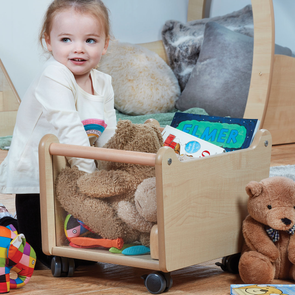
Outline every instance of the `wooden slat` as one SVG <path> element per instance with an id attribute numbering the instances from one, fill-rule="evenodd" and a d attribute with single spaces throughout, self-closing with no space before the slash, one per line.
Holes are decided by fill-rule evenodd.
<path id="1" fill-rule="evenodd" d="M 189 0 L 187 17 L 187 21 L 191 21 L 204 18 L 205 9 L 206 5 L 206 0 Z"/>
<path id="2" fill-rule="evenodd" d="M 254 23 L 254 40 L 253 61 L 251 81 L 247 103 L 244 115 L 244 118 L 258 118 L 261 122 L 261 126 L 263 126 L 270 90 L 272 80 L 272 76 L 274 59 L 274 42 L 275 38 L 273 5 L 272 0 L 251 0 L 252 4 Z"/>
<path id="3" fill-rule="evenodd" d="M 93 159 L 106 161 L 110 161 L 124 163 L 137 164 L 151 166 L 155 165 L 156 154 L 150 153 L 139 152 L 123 150 L 119 150 L 109 149 L 94 147 L 87 147 L 75 145 L 62 144 L 58 143 L 52 143 L 49 148 L 50 155 L 55 155 L 62 156 L 84 158 Z"/>

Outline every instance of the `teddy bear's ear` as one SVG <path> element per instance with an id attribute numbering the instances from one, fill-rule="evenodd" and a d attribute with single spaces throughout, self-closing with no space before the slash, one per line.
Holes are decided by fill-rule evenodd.
<path id="1" fill-rule="evenodd" d="M 154 129 L 154 130 L 156 134 L 161 145 L 163 145 L 163 138 L 161 133 L 159 129 L 156 125 L 152 124 L 149 125 Z"/>
<path id="2" fill-rule="evenodd" d="M 119 120 L 117 124 L 117 127 L 115 133 L 112 137 L 106 144 L 104 147 L 109 148 L 118 149 L 122 149 L 126 146 L 127 142 L 131 141 L 135 134 L 134 131 L 134 124 L 129 120 Z"/>
<path id="3" fill-rule="evenodd" d="M 245 191 L 246 189 L 246 191 L 250 198 L 251 197 L 256 197 L 260 195 L 262 193 L 263 189 L 263 185 L 259 182 L 254 181 L 250 181 L 246 186 Z"/>

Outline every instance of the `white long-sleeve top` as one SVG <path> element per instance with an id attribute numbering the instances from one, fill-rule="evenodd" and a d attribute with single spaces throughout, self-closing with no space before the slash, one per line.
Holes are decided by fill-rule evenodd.
<path id="1" fill-rule="evenodd" d="M 39 177 L 38 146 L 42 137 L 47 134 L 52 134 L 56 135 L 60 143 L 89 146 L 89 140 L 83 125 L 81 121 L 87 119 L 97 119 L 104 120 L 107 126 L 97 142 L 96 146 L 103 146 L 114 133 L 116 126 L 116 116 L 114 106 L 114 95 L 110 76 L 96 70 L 91 70 L 91 75 L 94 91 L 94 95 L 86 93 L 77 83 L 71 71 L 66 67 L 51 57 L 44 65 L 40 75 L 34 80 L 23 98 L 19 107 L 11 145 L 7 156 L 0 166 L 0 193 L 39 193 Z M 71 166 L 76 165 L 81 170 L 89 173 L 95 171 L 95 164 L 93 160 L 87 159 L 67 158 Z"/>

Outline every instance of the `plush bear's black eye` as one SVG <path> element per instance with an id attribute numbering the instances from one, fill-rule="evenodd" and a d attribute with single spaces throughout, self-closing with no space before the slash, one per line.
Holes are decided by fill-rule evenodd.
<path id="1" fill-rule="evenodd" d="M 293 208 L 295 209 L 295 205 Z"/>
<path id="2" fill-rule="evenodd" d="M 270 205 L 267 206 L 268 209 L 272 209 L 272 206 Z"/>

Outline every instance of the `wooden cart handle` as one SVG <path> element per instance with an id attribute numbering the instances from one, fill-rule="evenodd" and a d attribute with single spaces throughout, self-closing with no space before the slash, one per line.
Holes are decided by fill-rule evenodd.
<path id="1" fill-rule="evenodd" d="M 138 164 L 150 166 L 155 166 L 156 154 L 152 153 L 147 153 L 141 152 L 112 149 L 93 147 L 89 147 L 74 145 L 63 144 L 57 143 L 51 143 L 49 147 L 49 151 L 51 155 L 56 155 L 61 156 L 83 158 L 108 161 L 133 164 Z"/>

